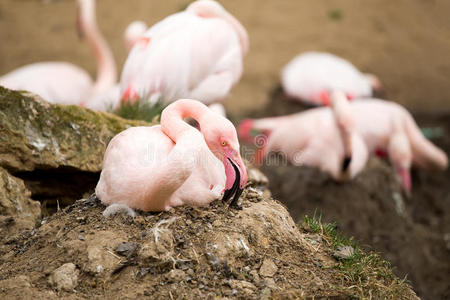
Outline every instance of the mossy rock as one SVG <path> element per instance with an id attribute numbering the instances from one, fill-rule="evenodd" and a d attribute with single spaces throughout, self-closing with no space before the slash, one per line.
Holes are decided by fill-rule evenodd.
<path id="1" fill-rule="evenodd" d="M 98 179 L 98 175 L 101 170 L 104 152 L 110 140 L 118 133 L 131 126 L 143 126 L 152 124 L 142 121 L 126 120 L 108 113 L 96 112 L 77 106 L 67 106 L 50 104 L 39 97 L 26 92 L 11 91 L 0 86 L 0 234 L 9 236 L 26 229 L 31 229 L 47 212 L 47 208 L 55 210 L 62 206 L 68 205 L 85 193 L 91 192 Z M 41 213 L 41 203 L 43 208 Z"/>
<path id="2" fill-rule="evenodd" d="M 152 124 L 142 121 L 126 120 L 108 113 L 93 111 L 76 106 L 53 105 L 44 101 L 37 96 L 22 92 L 13 91 L 0 87 L 0 166 L 13 172 L 66 167 L 74 168 L 82 171 L 95 172 L 101 171 L 103 155 L 107 145 L 113 136 L 131 126 L 143 126 Z"/>

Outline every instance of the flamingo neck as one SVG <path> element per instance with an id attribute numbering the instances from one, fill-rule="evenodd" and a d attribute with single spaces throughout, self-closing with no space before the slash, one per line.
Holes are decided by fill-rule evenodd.
<path id="1" fill-rule="evenodd" d="M 162 131 L 176 143 L 179 137 L 184 133 L 188 131 L 193 130 L 193 127 L 186 123 L 184 119 L 189 117 L 195 119 L 199 124 L 201 129 L 204 122 L 206 115 L 211 112 L 205 105 L 198 101 L 185 99 L 181 99 L 171 104 L 165 108 L 161 115 L 161 127 Z"/>
<path id="2" fill-rule="evenodd" d="M 352 114 L 350 105 L 344 93 L 338 92 L 333 92 L 331 96 L 331 107 L 332 113 L 337 125 L 340 134 L 342 139 L 345 157 L 351 157 L 352 141 L 352 136 L 354 132 L 353 128 L 354 126 L 354 122 Z"/>
<path id="3" fill-rule="evenodd" d="M 94 53 L 97 64 L 97 73 L 95 82 L 93 88 L 93 94 L 107 90 L 115 84 L 117 80 L 117 71 L 114 57 L 111 50 L 102 35 L 95 19 L 95 2 L 92 2 L 91 5 L 85 4 L 85 1 L 80 1 L 81 6 L 81 14 L 80 16 L 82 28 L 87 40 L 88 44 Z"/>

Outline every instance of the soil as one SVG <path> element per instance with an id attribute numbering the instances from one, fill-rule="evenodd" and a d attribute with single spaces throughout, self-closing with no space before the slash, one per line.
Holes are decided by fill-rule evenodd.
<path id="1" fill-rule="evenodd" d="M 412 169 L 412 194 L 409 198 L 403 195 L 391 168 L 386 161 L 375 158 L 369 162 L 369 166 L 350 183 L 335 183 L 329 176 L 313 168 L 291 166 L 281 161 L 275 165 L 265 164 L 262 169 L 269 179 L 269 186 L 275 198 L 280 199 L 288 208 L 295 221 L 301 221 L 304 215 L 322 216 L 323 222 L 336 222 L 340 229 L 352 236 L 370 249 L 375 249 L 396 268 L 396 274 L 401 278 L 405 277 L 410 280 L 414 289 L 422 299 L 448 299 L 450 295 L 450 263 L 448 259 L 450 252 L 450 170 L 440 173 L 433 173 Z M 414 115 L 420 127 L 439 129 L 438 136 L 431 140 L 450 156 L 450 115 L 445 115 L 420 113 Z M 279 87 L 272 92 L 272 99 L 264 109 L 250 114 L 256 117 L 282 115 L 307 109 L 308 106 L 288 100 Z"/>
<path id="2" fill-rule="evenodd" d="M 20 235 L 7 237 L 0 246 L 0 298 L 5 299 L 53 299 L 64 298 L 75 299 L 110 298 L 133 299 L 145 297 L 155 299 L 300 299 L 311 299 L 315 297 L 331 299 L 348 299 L 362 296 L 367 291 L 359 291 L 354 282 L 348 281 L 335 267 L 338 263 L 325 238 L 304 228 L 299 230 L 284 207 L 270 198 L 270 194 L 253 185 L 245 191 L 242 198 L 242 210 L 231 209 L 219 200 L 204 208 L 178 207 L 169 212 L 155 213 L 138 212 L 135 218 L 123 215 L 106 218 L 101 215 L 105 207 L 94 197 L 82 199 L 42 221 L 42 226 Z M 371 293 L 378 298 L 403 299 L 416 299 L 409 288 L 389 273 L 381 275 L 376 273 L 373 278 L 363 279 L 374 288 Z"/>

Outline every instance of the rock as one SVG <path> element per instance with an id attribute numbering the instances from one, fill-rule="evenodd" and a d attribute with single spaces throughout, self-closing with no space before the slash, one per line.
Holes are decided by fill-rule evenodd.
<path id="1" fill-rule="evenodd" d="M 41 214 L 40 203 L 31 199 L 31 192 L 26 188 L 24 183 L 21 179 L 11 175 L 4 169 L 0 167 L 0 236 L 12 235 L 20 231 L 33 228 L 39 219 Z"/>
<path id="2" fill-rule="evenodd" d="M 76 106 L 68 106 L 51 104 L 32 94 L 14 91 L 0 87 L 0 144 L 0 165 L 8 170 L 21 171 L 32 171 L 36 169 L 43 169 L 69 167 L 84 171 L 97 172 L 101 171 L 101 166 L 104 152 L 109 141 L 116 134 L 131 126 L 148 125 L 147 122 L 127 120 L 120 118 L 108 113 L 96 112 Z"/>
<path id="3" fill-rule="evenodd" d="M 278 290 L 279 288 L 276 284 L 273 278 L 265 278 L 264 281 L 264 286 L 272 290 Z"/>
<path id="4" fill-rule="evenodd" d="M 130 256 L 134 253 L 137 247 L 136 243 L 124 242 L 122 242 L 116 247 L 115 252 L 120 255 L 129 257 Z"/>
<path id="5" fill-rule="evenodd" d="M 267 177 L 258 169 L 254 168 L 249 168 L 248 171 L 248 181 L 254 184 L 258 185 L 267 186 L 269 182 Z"/>
<path id="6" fill-rule="evenodd" d="M 74 290 L 78 284 L 79 271 L 73 263 L 66 263 L 57 269 L 53 271 L 49 278 L 49 283 L 54 286 L 58 290 L 62 290 L 70 292 Z"/>
<path id="7" fill-rule="evenodd" d="M 246 296 L 252 295 L 255 290 L 256 290 L 256 286 L 249 282 L 241 280 L 231 280 L 230 285 L 230 287 L 234 290 L 238 291 L 238 295 L 239 293 L 239 292 L 244 294 Z"/>
<path id="8" fill-rule="evenodd" d="M 20 275 L 9 279 L 0 280 L 0 299 L 59 299 L 55 292 L 51 290 L 46 290 L 44 291 L 34 288 L 29 277 L 24 275 Z"/>
<path id="9" fill-rule="evenodd" d="M 351 246 L 342 246 L 338 248 L 338 250 L 333 253 L 333 256 L 338 259 L 347 259 L 351 257 L 354 253 L 354 248 Z"/>
<path id="10" fill-rule="evenodd" d="M 270 259 L 269 258 L 265 258 L 259 272 L 260 275 L 266 277 L 273 277 L 277 271 L 278 269 L 278 268 L 274 262 Z"/>
<path id="11" fill-rule="evenodd" d="M 178 282 L 182 281 L 186 278 L 186 274 L 184 271 L 176 269 L 172 269 L 166 276 L 166 277 L 169 283 Z"/>

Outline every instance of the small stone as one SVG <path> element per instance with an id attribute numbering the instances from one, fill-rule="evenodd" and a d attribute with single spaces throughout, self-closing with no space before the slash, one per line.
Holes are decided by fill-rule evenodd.
<path id="1" fill-rule="evenodd" d="M 277 272 L 278 268 L 274 262 L 270 259 L 269 258 L 265 258 L 259 272 L 260 275 L 266 277 L 273 277 L 273 275 Z"/>
<path id="2" fill-rule="evenodd" d="M 230 283 L 230 287 L 234 290 L 240 291 L 245 295 L 249 296 L 249 295 L 253 294 L 256 289 L 256 286 L 249 282 L 242 280 L 232 280 Z"/>
<path id="3" fill-rule="evenodd" d="M 177 269 L 172 269 L 166 276 L 168 282 L 179 282 L 185 279 L 186 278 L 186 274 L 184 271 Z"/>
<path id="4" fill-rule="evenodd" d="M 271 299 L 271 297 L 272 293 L 270 288 L 267 287 L 263 289 L 260 295 L 260 299 L 263 300 L 267 300 Z"/>
<path id="5" fill-rule="evenodd" d="M 266 278 L 264 281 L 264 286 L 265 286 L 270 289 L 273 290 L 279 289 L 276 284 L 273 278 Z"/>
<path id="6" fill-rule="evenodd" d="M 333 256 L 338 259 L 347 259 L 351 257 L 354 253 L 354 248 L 351 246 L 342 246 L 338 248 L 338 250 L 333 253 Z"/>
<path id="7" fill-rule="evenodd" d="M 49 278 L 49 283 L 54 286 L 58 290 L 64 290 L 69 292 L 73 290 L 78 284 L 78 279 L 79 271 L 73 263 L 66 263 L 53 271 Z"/>
<path id="8" fill-rule="evenodd" d="M 85 237 L 84 236 L 80 234 L 78 237 L 79 240 L 84 241 L 85 239 Z"/>
<path id="9" fill-rule="evenodd" d="M 248 273 L 252 276 L 253 280 L 253 282 L 258 283 L 260 280 L 259 274 L 258 274 L 257 270 L 253 270 Z"/>
<path id="10" fill-rule="evenodd" d="M 116 253 L 122 256 L 130 257 L 135 251 L 137 247 L 136 243 L 128 242 L 123 242 L 119 244 L 115 250 Z"/>

